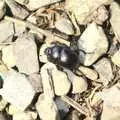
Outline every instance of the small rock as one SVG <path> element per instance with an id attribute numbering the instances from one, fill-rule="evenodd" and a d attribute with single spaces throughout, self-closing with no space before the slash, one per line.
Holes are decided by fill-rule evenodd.
<path id="1" fill-rule="evenodd" d="M 55 91 L 55 94 L 59 96 L 66 95 L 69 91 L 71 87 L 71 83 L 68 78 L 66 73 L 63 72 L 58 70 L 53 70 L 52 73 L 53 82 Z"/>
<path id="2" fill-rule="evenodd" d="M 90 15 L 98 8 L 102 5 L 109 4 L 113 1 L 111 0 L 66 0 L 66 8 L 67 10 L 72 12 L 74 13 L 77 20 L 79 24 L 87 24 L 89 20 Z"/>
<path id="3" fill-rule="evenodd" d="M 99 74 L 99 78 L 98 81 L 104 83 L 102 84 L 106 85 L 111 81 L 113 77 L 112 68 L 110 61 L 106 58 L 103 58 L 97 62 L 94 66 L 94 67 L 98 73 Z"/>
<path id="4" fill-rule="evenodd" d="M 5 47 L 2 49 L 2 58 L 3 62 L 7 65 L 8 68 L 10 68 L 16 65 L 16 58 L 14 52 L 13 45 L 9 45 Z"/>
<path id="5" fill-rule="evenodd" d="M 20 36 L 18 38 L 14 44 L 13 43 L 16 59 L 16 65 L 18 68 L 20 72 L 28 74 L 34 73 L 39 71 L 39 66 L 38 62 L 37 49 L 35 41 L 34 35 L 29 33 L 24 33 L 26 34 L 23 34 Z"/>
<path id="6" fill-rule="evenodd" d="M 35 92 L 32 87 L 28 80 L 28 78 L 24 75 L 16 72 L 16 71 L 10 70 L 12 71 L 7 72 L 6 76 L 4 80 L 3 88 L 1 89 L 0 90 L 0 94 L 2 95 L 3 99 L 7 100 L 9 102 L 15 106 L 19 108 L 17 109 L 24 110 L 25 110 L 31 102 L 35 94 Z"/>
<path id="7" fill-rule="evenodd" d="M 82 66 L 81 65 L 78 69 L 79 72 L 79 69 L 81 73 L 82 72 L 88 79 L 93 80 L 97 80 L 98 76 L 98 73 L 94 70 L 90 68 Z"/>
<path id="8" fill-rule="evenodd" d="M 29 79 L 30 82 L 36 92 L 42 92 L 43 91 L 42 80 L 40 74 L 34 73 L 32 74 L 30 74 Z"/>
<path id="9" fill-rule="evenodd" d="M 29 0 L 14 0 L 17 2 L 22 5 L 24 5 L 28 4 Z"/>
<path id="10" fill-rule="evenodd" d="M 69 70 L 66 69 L 65 71 L 67 72 L 68 76 L 68 78 L 71 80 L 72 84 L 72 92 L 73 94 L 80 93 L 81 93 L 87 90 L 88 85 L 86 80 L 81 77 L 76 75 Z"/>
<path id="11" fill-rule="evenodd" d="M 112 57 L 111 59 L 114 64 L 120 67 L 120 50 L 118 50 Z"/>
<path id="12" fill-rule="evenodd" d="M 4 0 L 0 0 L 0 19 L 2 19 L 6 12 L 6 5 Z"/>
<path id="13" fill-rule="evenodd" d="M 33 112 L 28 111 L 30 112 L 26 111 L 28 112 L 24 112 L 18 113 L 13 115 L 13 120 L 36 120 L 37 116 L 37 113 Z"/>
<path id="14" fill-rule="evenodd" d="M 83 63 L 85 66 L 89 66 L 93 64 L 97 59 L 107 52 L 108 48 L 108 43 L 107 38 L 102 28 L 98 26 L 94 23 L 93 23 L 89 25 L 83 33 L 78 41 L 78 45 L 79 49 L 84 51 L 87 54 L 85 54 Z"/>
<path id="15" fill-rule="evenodd" d="M 30 13 L 26 10 L 28 9 L 26 9 L 18 4 L 18 3 L 13 0 L 5 0 L 6 4 L 7 3 L 11 10 L 13 15 L 16 17 L 21 19 L 25 19 L 29 14 Z"/>
<path id="16" fill-rule="evenodd" d="M 0 42 L 3 42 L 7 40 L 10 36 L 14 34 L 14 30 L 13 23 L 6 20 L 2 20 L 0 23 L 0 39 L 1 37 Z"/>
<path id="17" fill-rule="evenodd" d="M 45 1 L 41 0 L 29 0 L 29 3 L 25 6 L 27 6 L 29 10 L 33 11 L 41 7 L 43 7 L 54 3 L 62 1 L 63 0 L 43 0 Z"/>
<path id="18" fill-rule="evenodd" d="M 66 116 L 69 111 L 69 105 L 64 102 L 63 100 L 58 97 L 55 99 L 55 102 L 59 110 L 61 119 L 63 120 L 65 116 Z"/>
<path id="19" fill-rule="evenodd" d="M 74 31 L 72 23 L 70 22 L 71 21 L 65 18 L 63 18 L 61 19 L 57 21 L 56 20 L 55 26 L 58 30 L 68 35 L 73 35 L 74 33 Z"/>
<path id="20" fill-rule="evenodd" d="M 40 119 L 45 120 L 60 120 L 59 112 L 57 107 L 54 101 L 52 100 L 54 99 L 46 99 L 43 94 L 41 95 L 40 95 L 38 100 L 36 104 L 36 108 L 39 115 Z"/>
<path id="21" fill-rule="evenodd" d="M 116 2 L 112 2 L 111 6 L 110 7 L 111 15 L 110 22 L 112 26 L 113 31 L 115 34 L 115 35 L 119 42 L 120 42 L 120 28 L 119 30 L 120 26 L 120 21 L 119 23 L 120 19 L 120 7 L 118 3 Z"/>
<path id="22" fill-rule="evenodd" d="M 34 24 L 37 24 L 37 18 L 35 13 L 31 14 L 27 19 L 27 21 L 28 21 Z"/>

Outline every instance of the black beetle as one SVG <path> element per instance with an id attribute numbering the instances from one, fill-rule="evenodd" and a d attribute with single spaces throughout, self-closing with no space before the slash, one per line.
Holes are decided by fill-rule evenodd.
<path id="1" fill-rule="evenodd" d="M 76 52 L 74 51 L 69 47 L 65 45 L 61 44 L 54 44 L 54 45 L 45 49 L 45 54 L 46 54 L 49 61 L 55 64 L 62 66 L 71 70 L 75 69 L 79 63 L 79 58 Z"/>

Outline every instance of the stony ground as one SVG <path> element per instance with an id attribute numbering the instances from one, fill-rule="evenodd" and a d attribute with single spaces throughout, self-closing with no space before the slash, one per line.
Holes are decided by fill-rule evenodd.
<path id="1" fill-rule="evenodd" d="M 120 120 L 120 44 L 120 0 L 0 0 L 0 120 Z"/>

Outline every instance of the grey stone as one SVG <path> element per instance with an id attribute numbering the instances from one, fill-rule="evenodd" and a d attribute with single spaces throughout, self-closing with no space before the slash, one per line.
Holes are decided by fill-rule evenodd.
<path id="1" fill-rule="evenodd" d="M 104 83 L 102 84 L 106 85 L 112 80 L 113 76 L 111 63 L 110 63 L 109 59 L 105 58 L 103 58 L 97 62 L 94 66 L 99 75 L 99 77 L 98 81 Z"/>
<path id="2" fill-rule="evenodd" d="M 24 33 L 26 34 L 22 34 L 21 37 L 20 35 L 14 44 L 14 48 L 16 59 L 16 65 L 18 68 L 20 72 L 28 74 L 34 73 L 39 71 L 39 67 L 37 53 L 37 49 L 35 41 L 34 35 L 29 33 Z"/>
<path id="3" fill-rule="evenodd" d="M 78 41 L 78 46 L 80 50 L 82 50 L 86 53 L 83 60 L 83 64 L 86 66 L 89 66 L 93 64 L 96 60 L 107 52 L 108 48 L 108 41 L 106 36 L 102 28 L 98 26 L 94 23 L 93 23 L 89 25 L 86 29 L 81 36 Z"/>

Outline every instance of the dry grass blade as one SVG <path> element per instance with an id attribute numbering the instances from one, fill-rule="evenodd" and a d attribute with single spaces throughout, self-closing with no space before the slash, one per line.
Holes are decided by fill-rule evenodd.
<path id="1" fill-rule="evenodd" d="M 80 106 L 80 104 L 75 101 L 67 96 L 61 96 L 61 99 L 70 105 L 78 111 L 83 114 L 87 116 L 88 116 L 88 112 L 87 108 Z"/>

